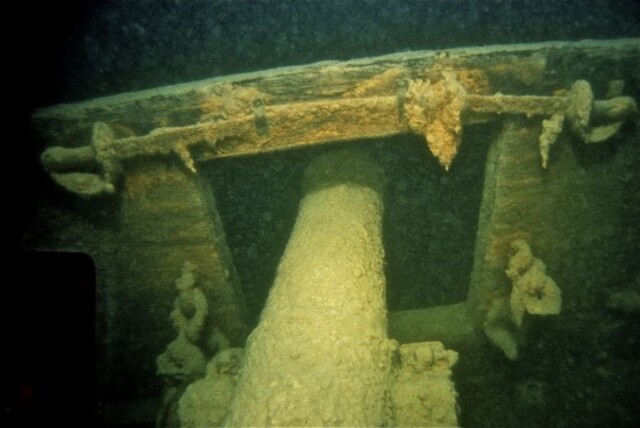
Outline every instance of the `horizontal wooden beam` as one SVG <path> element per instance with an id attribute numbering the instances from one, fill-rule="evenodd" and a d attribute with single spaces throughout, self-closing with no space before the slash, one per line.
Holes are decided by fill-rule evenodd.
<path id="1" fill-rule="evenodd" d="M 611 40 L 457 49 L 451 51 L 406 53 L 338 63 L 324 63 L 277 69 L 125 94 L 39 110 L 33 116 L 34 127 L 49 147 L 42 155 L 44 166 L 57 182 L 71 191 L 88 195 L 114 191 L 115 174 L 121 171 L 122 162 L 143 156 L 178 155 L 191 172 L 196 172 L 196 162 L 214 158 L 260 153 L 331 142 L 382 137 L 411 132 L 423 135 L 430 150 L 448 170 L 462 139 L 462 125 L 498 117 L 503 114 L 522 114 L 554 119 L 544 122 L 540 153 L 545 168 L 549 149 L 562 129 L 566 117 L 572 130 L 585 141 L 602 141 L 615 133 L 626 116 L 636 113 L 635 100 L 620 96 L 595 111 L 621 111 L 618 118 L 595 130 L 589 122 L 594 98 L 591 85 L 581 77 L 586 70 L 592 78 L 609 80 L 617 75 L 612 70 L 635 71 L 640 65 L 640 39 Z"/>
<path id="2" fill-rule="evenodd" d="M 620 79 L 634 74 L 640 66 L 640 39 L 612 40 L 505 45 L 432 51 L 406 52 L 342 62 L 323 62 L 309 65 L 278 68 L 253 73 L 239 74 L 93 99 L 87 101 L 44 108 L 36 111 L 33 116 L 33 130 L 50 146 L 76 147 L 90 144 L 94 122 L 104 122 L 114 127 L 121 136 L 144 135 L 157 128 L 193 125 L 205 121 L 229 120 L 253 112 L 253 101 L 261 98 L 266 106 L 377 96 L 394 96 L 397 91 L 396 83 L 400 79 L 428 78 L 432 70 L 458 70 L 476 91 L 499 92 L 516 95 L 548 95 L 555 90 L 568 87 L 574 80 L 583 79 L 593 82 L 603 79 Z"/>

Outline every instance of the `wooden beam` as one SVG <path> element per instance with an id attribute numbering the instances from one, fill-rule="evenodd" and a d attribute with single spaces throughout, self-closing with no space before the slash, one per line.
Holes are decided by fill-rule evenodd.
<path id="1" fill-rule="evenodd" d="M 33 130 L 50 146 L 78 147 L 90 144 L 93 123 L 106 122 L 116 130 L 117 137 L 146 135 L 155 128 L 186 126 L 204 122 L 234 120 L 246 115 L 253 115 L 255 100 L 261 99 L 267 108 L 295 103 L 317 102 L 376 96 L 396 96 L 398 79 L 424 79 L 434 72 L 453 69 L 465 80 L 471 93 L 483 92 L 519 95 L 550 95 L 552 91 L 569 86 L 576 79 L 592 80 L 617 79 L 631 75 L 640 67 L 640 39 L 613 40 L 570 42 L 554 42 L 452 49 L 443 51 L 407 52 L 343 62 L 323 62 L 309 65 L 279 68 L 252 73 L 240 74 L 122 94 L 40 109 L 33 114 Z"/>

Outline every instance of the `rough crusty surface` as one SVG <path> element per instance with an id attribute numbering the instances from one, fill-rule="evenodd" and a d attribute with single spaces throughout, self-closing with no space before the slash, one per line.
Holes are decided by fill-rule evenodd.
<path id="1" fill-rule="evenodd" d="M 387 403 L 385 393 L 389 380 L 393 343 L 387 339 L 381 220 L 383 209 L 380 191 L 362 183 L 382 183 L 381 173 L 375 165 L 356 152 L 338 151 L 318 159 L 307 171 L 306 182 L 307 194 L 301 203 L 298 218 L 277 272 L 277 276 L 259 325 L 250 336 L 246 350 L 246 360 L 241 372 L 236 395 L 227 424 L 231 426 L 303 425 L 324 426 L 381 426 L 387 419 Z"/>

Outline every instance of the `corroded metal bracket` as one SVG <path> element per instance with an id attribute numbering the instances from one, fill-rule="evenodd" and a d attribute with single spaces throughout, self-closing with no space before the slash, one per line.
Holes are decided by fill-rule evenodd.
<path id="1" fill-rule="evenodd" d="M 197 163 L 216 158 L 268 152 L 331 142 L 391 136 L 406 133 L 423 134 L 430 150 L 444 168 L 449 169 L 460 145 L 464 125 L 496 119 L 505 114 L 520 114 L 543 117 L 540 150 L 543 168 L 547 168 L 549 150 L 567 122 L 572 132 L 587 143 L 604 141 L 615 133 L 627 117 L 638 114 L 635 102 L 631 97 L 618 96 L 595 102 L 590 83 L 585 80 L 562 81 L 561 93 L 551 96 L 516 94 L 504 95 L 502 89 L 522 91 L 522 84 L 533 89 L 547 71 L 545 56 L 554 52 L 547 44 L 529 45 L 526 58 L 518 57 L 524 47 L 506 48 L 477 52 L 470 50 L 448 53 L 422 53 L 422 57 L 377 58 L 366 64 L 350 62 L 296 69 L 276 70 L 253 79 L 232 78 L 233 83 L 215 81 L 209 84 L 205 95 L 182 91 L 175 101 L 167 102 L 166 96 L 142 96 L 152 117 L 142 131 L 130 128 L 140 127 L 140 119 L 128 121 L 125 108 L 117 101 L 98 103 L 102 108 L 80 107 L 83 123 L 92 124 L 90 144 L 72 148 L 65 145 L 52 144 L 42 155 L 43 165 L 55 181 L 74 193 L 90 195 L 112 192 L 124 161 L 149 156 L 177 156 L 189 171 L 195 172 Z M 45 122 L 60 114 L 67 118 L 71 130 L 60 130 L 52 140 L 78 129 L 77 113 L 44 111 L 33 119 Z M 606 47 L 593 42 L 584 50 L 602 55 Z M 187 120 L 172 119 L 180 108 L 190 112 Z M 281 88 L 278 79 L 288 76 L 294 88 Z M 637 45 L 622 43 L 623 52 L 639 50 Z M 115 110 L 114 104 L 122 110 L 115 117 L 105 106 Z M 515 75 L 520 84 L 505 84 Z M 576 49 L 577 44 L 562 44 L 566 48 Z M 194 96 L 198 99 L 198 108 L 192 106 Z M 165 110 L 152 104 L 168 104 Z M 333 81 L 340 85 L 339 89 L 329 86 Z"/>

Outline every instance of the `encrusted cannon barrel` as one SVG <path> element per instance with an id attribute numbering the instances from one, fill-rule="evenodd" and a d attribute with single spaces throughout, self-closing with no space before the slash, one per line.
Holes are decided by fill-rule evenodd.
<path id="1" fill-rule="evenodd" d="M 382 426 L 386 418 L 385 390 L 388 386 L 394 343 L 387 338 L 387 327 L 381 222 L 383 209 L 381 192 L 382 172 L 373 162 L 361 153 L 349 151 L 336 151 L 319 158 L 306 171 L 305 184 L 306 194 L 300 205 L 299 214 L 259 324 L 248 340 L 246 357 L 228 422 L 228 426 L 337 426 Z"/>

